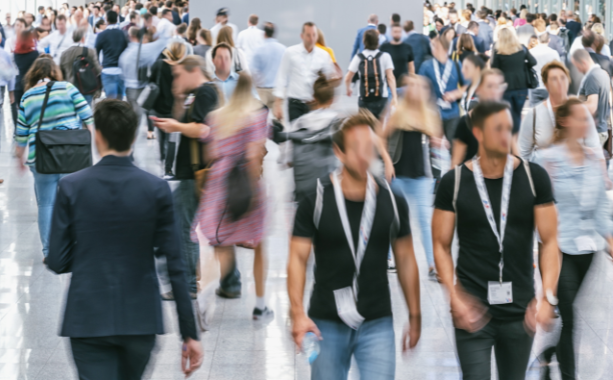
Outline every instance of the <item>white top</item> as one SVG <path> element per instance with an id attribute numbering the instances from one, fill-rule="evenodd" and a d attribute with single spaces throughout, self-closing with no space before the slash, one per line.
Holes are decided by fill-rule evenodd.
<path id="1" fill-rule="evenodd" d="M 12 56 L 16 47 L 16 36 L 14 35 L 7 38 L 4 48 L 6 52 L 8 52 Z"/>
<path id="2" fill-rule="evenodd" d="M 529 108 L 522 120 L 518 140 L 519 150 L 520 156 L 524 159 L 532 161 L 536 160 L 535 151 L 551 146 L 553 137 L 553 133 L 555 126 L 554 114 L 549 99 L 538 104 L 533 108 Z M 587 135 L 584 142 L 585 146 L 593 149 L 595 153 L 600 159 L 604 159 L 604 157 L 593 118 L 589 118 L 589 125 Z M 533 126 L 533 117 L 535 111 L 536 113 L 536 118 Z M 533 134 L 534 127 L 536 129 Z"/>
<path id="3" fill-rule="evenodd" d="M 56 30 L 41 40 L 38 44 L 37 48 L 40 53 L 45 53 L 45 48 L 49 47 L 50 54 L 53 58 L 54 62 L 59 65 L 60 61 L 61 54 L 66 50 L 73 45 L 72 34 L 67 30 L 63 35 L 58 31 Z"/>
<path id="4" fill-rule="evenodd" d="M 277 76 L 273 95 L 279 98 L 293 98 L 305 101 L 311 101 L 313 98 L 313 85 L 318 76 L 318 72 L 323 72 L 326 76 L 331 77 L 335 72 L 332 60 L 329 54 L 321 48 L 314 47 L 310 53 L 306 49 L 302 43 L 287 48 L 282 59 Z"/>
<path id="5" fill-rule="evenodd" d="M 156 34 L 157 37 L 160 37 L 173 38 L 176 27 L 172 22 L 165 18 L 161 18 L 159 22 L 157 27 L 156 28 L 157 31 Z"/>
<path id="6" fill-rule="evenodd" d="M 249 26 L 248 28 L 242 31 L 238 34 L 238 38 L 236 43 L 236 47 L 242 50 L 245 54 L 248 63 L 252 63 L 253 56 L 257 48 L 263 43 L 264 39 L 264 31 L 260 29 L 256 26 Z"/>
<path id="7" fill-rule="evenodd" d="M 382 97 L 387 98 L 388 96 L 388 88 L 386 72 L 387 69 L 394 69 L 394 65 L 391 57 L 386 51 L 381 55 L 380 60 L 381 68 L 383 84 L 383 92 Z M 359 66 L 360 62 L 359 54 L 356 54 L 352 59 L 349 66 L 348 70 L 355 73 L 359 70 Z M 379 53 L 379 49 L 375 50 L 370 50 L 366 49 L 361 52 L 365 57 L 369 57 L 374 56 Z"/>
<path id="8" fill-rule="evenodd" d="M 161 19 L 156 16 L 152 16 L 152 26 L 156 27 L 157 30 L 157 25 L 159 24 L 160 20 Z"/>
<path id="9" fill-rule="evenodd" d="M 537 64 L 533 67 L 536 72 L 539 80 L 539 84 L 538 88 L 545 88 L 541 76 L 541 71 L 544 66 L 548 63 L 556 60 L 561 61 L 560 57 L 558 52 L 551 48 L 546 45 L 540 43 L 529 51 L 536 60 Z"/>
<path id="10" fill-rule="evenodd" d="M 217 39 L 217 35 L 220 29 L 224 26 L 229 26 L 232 28 L 233 32 L 233 39 L 236 43 L 237 39 L 238 27 L 231 23 L 229 22 L 224 25 L 220 23 L 215 24 L 210 30 L 213 44 L 214 47 L 217 43 L 216 41 Z"/>

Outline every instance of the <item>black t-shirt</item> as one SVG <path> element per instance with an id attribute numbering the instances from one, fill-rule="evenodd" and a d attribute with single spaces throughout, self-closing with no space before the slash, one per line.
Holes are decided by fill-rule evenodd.
<path id="1" fill-rule="evenodd" d="M 352 285 L 355 268 L 354 262 L 336 205 L 334 189 L 328 176 L 321 179 L 323 187 L 323 205 L 318 228 L 313 223 L 316 198 L 315 190 L 301 199 L 295 218 L 293 236 L 311 238 L 313 242 L 316 264 L 314 268 L 315 281 L 310 301 L 309 316 L 315 318 L 339 321 L 333 291 Z M 371 320 L 392 315 L 391 300 L 387 274 L 387 258 L 391 240 L 390 232 L 395 218 L 390 194 L 386 186 L 379 184 L 378 189 L 376 210 L 370 235 L 362 263 L 358 284 L 359 290 L 357 308 L 359 313 L 367 320 Z M 400 222 L 397 238 L 408 236 L 410 232 L 408 206 L 404 197 L 394 194 Z M 364 202 L 346 201 L 347 213 L 355 244 L 357 241 L 360 221 Z"/>
<path id="2" fill-rule="evenodd" d="M 479 145 L 477 141 L 472 132 L 472 126 L 469 115 L 465 115 L 460 118 L 456 129 L 454 138 L 459 140 L 465 144 L 466 144 L 466 153 L 464 158 L 462 162 L 463 163 L 473 158 L 477 154 Z"/>
<path id="3" fill-rule="evenodd" d="M 550 179 L 545 170 L 537 164 L 530 163 L 530 169 L 537 197 L 533 196 L 526 171 L 522 162 L 514 171 L 509 202 L 507 222 L 503 244 L 504 259 L 503 282 L 511 281 L 513 289 L 513 304 L 491 305 L 487 302 L 488 281 L 498 281 L 500 256 L 497 240 L 489 224 L 476 187 L 473 172 L 464 165 L 462 166 L 460 186 L 456 202 L 457 210 L 457 229 L 459 248 L 456 272 L 458 280 L 465 290 L 481 300 L 484 305 L 489 305 L 489 313 L 496 319 L 510 321 L 523 319 L 528 304 L 535 295 L 533 257 L 534 207 L 554 202 Z M 453 201 L 455 170 L 451 170 L 442 179 L 435 198 L 435 208 L 454 212 Z M 498 228 L 499 221 L 503 179 L 486 179 L 485 183 Z"/>
<path id="4" fill-rule="evenodd" d="M 159 89 L 159 94 L 154 103 L 153 108 L 154 111 L 161 115 L 167 115 L 171 114 L 174 101 L 174 97 L 172 90 L 173 74 L 170 65 L 162 59 L 158 59 L 151 68 L 151 73 L 149 81 L 157 84 Z"/>
<path id="5" fill-rule="evenodd" d="M 392 59 L 394 66 L 394 74 L 397 83 L 397 87 L 400 87 L 400 80 L 402 76 L 408 74 L 408 63 L 414 61 L 414 57 L 413 52 L 411 46 L 403 42 L 399 44 L 395 45 L 388 42 L 383 43 L 378 50 L 389 53 Z"/>
<path id="6" fill-rule="evenodd" d="M 214 84 L 210 83 L 205 83 L 196 90 L 193 100 L 194 104 L 190 116 L 189 108 L 186 114 L 186 118 L 183 122 L 192 122 L 204 124 L 207 117 L 210 112 L 216 109 L 218 101 L 218 94 Z M 194 174 L 191 159 L 191 139 L 181 134 L 181 138 L 177 154 L 175 175 L 177 179 L 194 179 Z M 199 156 L 202 157 L 202 144 L 199 144 L 200 150 Z"/>
<path id="7" fill-rule="evenodd" d="M 402 143 L 401 147 L 402 151 L 400 158 L 396 164 L 394 164 L 395 172 L 397 177 L 417 178 L 431 176 L 431 172 L 428 166 L 430 165 L 429 140 L 421 132 L 415 131 L 402 131 Z"/>

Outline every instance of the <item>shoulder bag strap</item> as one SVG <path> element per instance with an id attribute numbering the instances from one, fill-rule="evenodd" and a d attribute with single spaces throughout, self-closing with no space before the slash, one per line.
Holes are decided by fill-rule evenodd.
<path id="1" fill-rule="evenodd" d="M 457 60 L 453 60 L 455 67 L 456 70 L 458 74 L 458 81 L 460 86 L 463 87 L 464 85 L 464 80 L 463 80 L 461 71 L 459 67 L 459 64 Z M 459 58 L 459 55 L 456 57 Z"/>
<path id="2" fill-rule="evenodd" d="M 536 193 L 533 181 L 531 174 L 531 172 L 528 161 L 520 158 L 524 166 L 529 182 L 531 190 L 532 193 L 534 197 L 536 197 Z"/>
<path id="3" fill-rule="evenodd" d="M 142 37 L 139 42 L 139 44 L 137 56 L 136 66 L 137 82 L 139 78 L 139 73 L 140 69 L 139 65 L 140 59 L 141 50 L 142 46 Z"/>
<path id="4" fill-rule="evenodd" d="M 455 167 L 455 176 L 454 187 L 453 200 L 452 204 L 456 214 L 457 216 L 457 209 L 456 204 L 459 191 L 460 187 L 461 175 L 461 169 L 463 165 L 459 165 Z"/>
<path id="5" fill-rule="evenodd" d="M 315 204 L 314 209 L 313 222 L 316 229 L 318 229 L 323 207 L 323 196 L 324 188 L 322 184 L 320 179 L 318 177 L 317 182 L 317 187 Z"/>
<path id="6" fill-rule="evenodd" d="M 533 108 L 533 130 L 532 135 L 533 139 L 534 149 L 536 149 L 537 145 L 535 134 L 536 128 L 535 124 L 536 120 L 536 114 L 538 105 Z"/>
<path id="7" fill-rule="evenodd" d="M 40 131 L 42 124 L 46 107 L 48 102 L 49 97 L 52 87 L 55 82 L 51 81 L 47 83 L 45 95 L 43 103 L 41 110 L 38 126 L 37 131 Z"/>

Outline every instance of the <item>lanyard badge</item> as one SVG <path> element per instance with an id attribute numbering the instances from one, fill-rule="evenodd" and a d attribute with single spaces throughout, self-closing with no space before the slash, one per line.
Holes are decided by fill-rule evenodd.
<path id="1" fill-rule="evenodd" d="M 500 256 L 499 269 L 499 282 L 493 281 L 488 282 L 488 302 L 492 305 L 513 303 L 512 282 L 503 282 L 504 255 L 503 248 L 503 244 L 507 220 L 508 210 L 514 167 L 514 157 L 508 154 L 504 172 L 500 216 L 500 232 L 499 234 L 489 197 L 486 189 L 483 175 L 479 163 L 479 158 L 473 158 L 473 173 L 477 189 L 489 223 L 492 230 L 498 242 Z"/>

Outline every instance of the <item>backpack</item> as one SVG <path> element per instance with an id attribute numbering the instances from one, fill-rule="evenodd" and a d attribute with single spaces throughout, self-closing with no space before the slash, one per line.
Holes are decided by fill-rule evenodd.
<path id="1" fill-rule="evenodd" d="M 94 67 L 88 58 L 88 49 L 83 46 L 82 54 L 78 55 L 73 63 L 73 82 L 82 95 L 92 95 L 101 89 L 99 76 L 95 72 Z"/>
<path id="2" fill-rule="evenodd" d="M 569 51 L 570 45 L 570 40 L 569 33 L 568 29 L 560 29 L 558 35 L 561 38 L 563 47 L 566 53 L 570 52 Z"/>
<path id="3" fill-rule="evenodd" d="M 383 97 L 383 92 L 385 76 L 381 68 L 380 58 L 384 52 L 379 52 L 374 56 L 365 57 L 363 53 L 357 54 L 360 61 L 358 70 L 361 79 L 360 84 L 360 98 L 364 101 L 368 102 L 381 100 Z"/>

